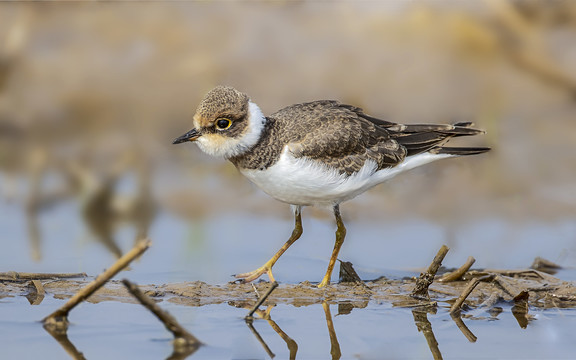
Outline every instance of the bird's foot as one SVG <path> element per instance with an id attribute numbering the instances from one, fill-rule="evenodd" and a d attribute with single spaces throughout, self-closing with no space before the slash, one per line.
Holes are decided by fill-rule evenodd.
<path id="1" fill-rule="evenodd" d="M 272 266 L 267 263 L 253 271 L 234 275 L 236 278 L 240 279 L 244 282 L 251 282 L 257 279 L 266 273 L 268 276 L 270 280 L 270 282 L 274 282 L 275 280 L 272 274 Z"/>
<path id="2" fill-rule="evenodd" d="M 328 277 L 324 277 L 324 278 L 317 286 L 318 288 L 322 288 L 330 284 L 330 278 Z"/>

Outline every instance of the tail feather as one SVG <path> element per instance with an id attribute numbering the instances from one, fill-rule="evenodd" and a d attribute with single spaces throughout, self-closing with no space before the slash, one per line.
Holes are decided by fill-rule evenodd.
<path id="1" fill-rule="evenodd" d="M 482 147 L 482 151 L 476 151 L 477 148 L 471 148 L 470 152 L 464 151 L 465 148 L 444 148 L 443 145 L 448 142 L 451 138 L 463 136 L 472 136 L 486 133 L 482 130 L 472 128 L 473 122 L 460 122 L 450 125 L 429 125 L 425 124 L 407 125 L 398 124 L 387 128 L 391 137 L 397 141 L 407 149 L 407 155 L 410 156 L 425 152 L 444 154 L 449 154 L 448 150 L 441 149 L 454 149 L 453 151 L 459 150 L 464 154 L 469 155 L 490 150 Z"/>
<path id="2" fill-rule="evenodd" d="M 442 154 L 460 156 L 472 155 L 484 153 L 492 149 L 491 148 L 485 147 L 436 147 L 429 150 L 430 153 L 437 154 Z"/>
<path id="3" fill-rule="evenodd" d="M 386 129 L 392 132 L 392 136 L 396 135 L 416 133 L 437 132 L 443 134 L 454 136 L 467 136 L 480 134 L 484 134 L 486 132 L 478 129 L 470 128 L 474 123 L 457 123 L 452 125 L 445 124 L 439 125 L 417 124 L 408 125 L 398 124 L 389 127 Z"/>
<path id="4" fill-rule="evenodd" d="M 371 122 L 375 125 L 386 130 L 391 138 L 395 140 L 407 150 L 407 157 L 428 152 L 434 154 L 459 155 L 472 155 L 487 152 L 491 148 L 483 147 L 443 147 L 453 137 L 480 135 L 485 133 L 485 131 L 473 128 L 474 122 L 459 122 L 452 124 L 412 124 L 408 125 L 395 123 L 372 117 L 363 113 L 359 108 L 352 108 L 359 116 Z"/>

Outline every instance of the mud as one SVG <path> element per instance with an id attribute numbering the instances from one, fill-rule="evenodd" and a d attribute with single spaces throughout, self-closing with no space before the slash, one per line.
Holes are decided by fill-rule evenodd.
<path id="1" fill-rule="evenodd" d="M 576 308 L 576 284 L 561 280 L 551 275 L 535 270 L 510 271 L 506 270 L 468 271 L 460 281 L 444 283 L 434 282 L 429 289 L 431 302 L 414 299 L 410 295 L 417 279 L 390 280 L 383 278 L 372 281 L 334 284 L 321 289 L 317 288 L 315 283 L 305 282 L 294 284 L 281 284 L 267 299 L 264 305 L 286 304 L 298 307 L 324 303 L 343 305 L 343 308 L 364 308 L 371 302 L 399 307 L 410 307 L 427 306 L 436 302 L 441 306 L 449 306 L 461 293 L 471 278 L 482 278 L 481 282 L 466 299 L 466 306 L 472 308 L 487 306 L 491 307 L 501 303 L 515 304 L 522 300 L 527 306 L 546 309 L 551 308 Z M 159 302 L 165 301 L 188 306 L 200 306 L 225 303 L 239 307 L 250 307 L 271 285 L 264 281 L 253 284 L 244 284 L 232 283 L 217 285 L 196 281 L 158 285 L 150 284 L 140 284 L 141 291 Z M 0 281 L 0 298 L 16 296 L 26 296 L 31 303 L 40 303 L 44 296 L 52 296 L 57 299 L 67 300 L 93 279 L 85 279 L 68 279 L 40 280 L 44 291 L 38 289 L 38 282 L 9 280 Z M 118 279 L 109 282 L 86 301 L 94 303 L 112 301 L 137 303 Z"/>

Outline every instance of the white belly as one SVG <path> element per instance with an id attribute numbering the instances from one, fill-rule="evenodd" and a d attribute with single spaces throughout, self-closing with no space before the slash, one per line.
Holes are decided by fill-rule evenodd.
<path id="1" fill-rule="evenodd" d="M 307 206 L 311 205 L 332 206 L 355 197 L 369 189 L 402 172 L 426 163 L 450 156 L 425 153 L 410 157 L 396 167 L 376 171 L 376 162 L 368 160 L 360 171 L 349 176 L 345 174 L 340 174 L 336 171 L 325 166 L 316 161 L 305 158 L 295 158 L 286 148 L 278 162 L 264 171 L 256 170 L 240 170 L 248 179 L 269 195 L 280 201 L 290 204 Z"/>

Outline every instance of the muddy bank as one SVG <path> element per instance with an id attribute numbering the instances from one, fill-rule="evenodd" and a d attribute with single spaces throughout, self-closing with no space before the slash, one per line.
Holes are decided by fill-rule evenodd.
<path id="1" fill-rule="evenodd" d="M 561 280 L 548 274 L 534 270 L 509 271 L 505 270 L 468 271 L 461 280 L 445 283 L 435 282 L 429 287 L 430 298 L 441 306 L 449 306 L 462 292 L 469 280 L 476 277 L 482 279 L 479 284 L 466 299 L 466 304 L 471 307 L 488 306 L 507 302 L 513 304 L 520 294 L 528 306 L 540 308 L 576 308 L 576 284 Z M 305 282 L 294 284 L 282 284 L 272 292 L 264 305 L 289 304 L 297 307 L 323 303 L 346 304 L 352 307 L 364 307 L 371 301 L 382 304 L 405 307 L 429 305 L 431 303 L 417 300 L 409 296 L 415 284 L 415 279 L 391 280 L 383 278 L 377 280 L 358 283 L 346 283 L 334 284 L 322 289 L 317 288 L 315 283 Z M 149 296 L 159 302 L 165 301 L 190 306 L 200 306 L 224 303 L 241 307 L 251 306 L 271 285 L 264 281 L 254 284 L 244 284 L 232 283 L 217 285 L 197 281 L 156 285 L 152 284 L 140 284 L 140 288 Z M 40 303 L 45 296 L 52 296 L 57 299 L 68 299 L 93 279 L 89 277 L 81 279 L 54 279 L 28 280 L 0 280 L 0 298 L 15 296 L 26 296 L 31 303 Z M 86 301 L 94 303 L 105 301 L 114 301 L 130 303 L 136 302 L 119 280 L 114 280 L 109 282 Z"/>

